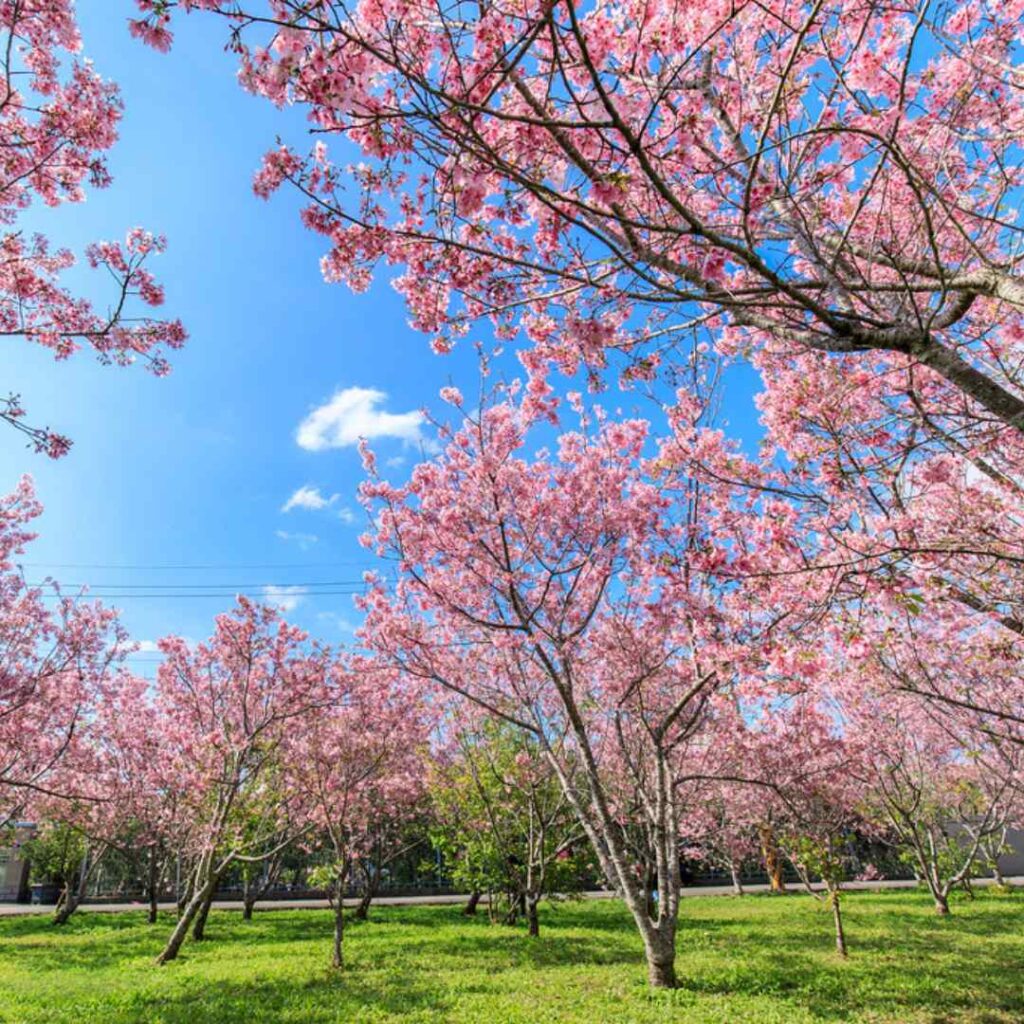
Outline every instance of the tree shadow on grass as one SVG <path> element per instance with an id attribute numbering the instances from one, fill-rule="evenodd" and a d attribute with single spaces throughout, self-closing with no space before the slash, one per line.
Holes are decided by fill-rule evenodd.
<path id="1" fill-rule="evenodd" d="M 355 1018 L 377 1020 L 412 1017 L 419 1023 L 432 1020 L 443 1021 L 450 1001 L 443 991 L 408 978 L 385 984 L 377 971 L 364 976 L 358 971 L 346 971 L 329 974 L 325 968 L 324 974 L 311 979 L 289 978 L 245 982 L 223 981 L 202 982 L 193 978 L 184 990 L 161 991 L 152 988 L 137 994 L 130 1004 L 121 1006 L 103 1018 L 103 1024 L 139 1024 L 158 1020 L 162 1024 L 265 1024 L 290 1021 L 312 1024 L 349 1021 Z"/>
<path id="2" fill-rule="evenodd" d="M 0 927 L 0 948 L 4 959 L 15 960 L 24 970 L 58 970 L 70 967 L 90 967 L 98 970 L 140 957 L 157 956 L 173 926 L 173 919 L 170 915 L 153 925 L 146 924 L 141 915 L 131 914 L 74 915 L 65 925 L 55 926 L 49 917 L 28 916 L 5 922 Z"/>

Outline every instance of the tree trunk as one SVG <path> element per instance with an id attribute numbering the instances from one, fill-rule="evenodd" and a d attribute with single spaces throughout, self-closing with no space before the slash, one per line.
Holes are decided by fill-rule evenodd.
<path id="1" fill-rule="evenodd" d="M 1006 883 L 997 857 L 992 860 L 992 875 L 995 885 L 1001 888 L 1006 888 Z"/>
<path id="2" fill-rule="evenodd" d="M 786 893 L 786 888 L 783 873 L 783 862 L 774 835 L 769 827 L 762 827 L 760 831 L 762 854 L 772 893 Z"/>
<path id="3" fill-rule="evenodd" d="M 657 885 L 656 877 L 654 868 L 650 864 L 646 864 L 643 870 L 643 882 L 645 902 L 648 916 L 652 919 L 656 918 L 658 913 L 656 901 L 654 895 Z"/>
<path id="4" fill-rule="evenodd" d="M 354 913 L 356 919 L 362 921 L 367 919 L 371 903 L 376 893 L 378 875 L 376 871 L 372 871 L 364 864 L 360 863 L 360 868 L 363 878 L 363 889 L 360 901 Z"/>
<path id="5" fill-rule="evenodd" d="M 733 894 L 737 896 L 745 895 L 739 871 L 735 864 L 730 864 L 730 872 L 732 884 Z"/>
<path id="6" fill-rule="evenodd" d="M 205 928 L 215 893 L 217 880 L 214 878 L 209 886 L 204 898 L 198 908 L 195 918 L 192 934 L 193 939 L 197 941 L 202 941 L 205 937 Z"/>
<path id="7" fill-rule="evenodd" d="M 539 898 L 531 895 L 527 898 L 526 907 L 526 913 L 528 924 L 528 933 L 530 937 L 539 937 L 540 932 L 539 921 L 538 906 Z"/>
<path id="8" fill-rule="evenodd" d="M 835 931 L 836 950 L 839 956 L 845 958 L 848 956 L 840 905 L 841 901 L 838 890 L 834 890 L 830 894 Z"/>
<path id="9" fill-rule="evenodd" d="M 196 883 L 195 870 L 194 866 L 190 867 L 186 875 L 184 885 L 180 884 L 180 853 L 176 870 L 177 875 L 176 882 L 176 911 L 177 919 L 180 920 L 195 893 Z"/>
<path id="10" fill-rule="evenodd" d="M 155 847 L 150 851 L 147 882 L 147 893 L 149 906 L 148 911 L 148 923 L 152 924 L 156 923 L 158 915 L 158 871 L 157 852 Z"/>
<path id="11" fill-rule="evenodd" d="M 675 988 L 677 984 L 676 974 L 674 969 L 675 955 L 674 941 L 669 941 L 661 936 L 655 934 L 650 936 L 644 935 L 648 967 L 649 984 L 653 988 Z"/>
<path id="12" fill-rule="evenodd" d="M 374 895 L 372 890 L 365 890 L 362 895 L 359 903 L 354 912 L 354 917 L 358 920 L 367 920 L 369 909 Z"/>
<path id="13" fill-rule="evenodd" d="M 468 900 L 462 912 L 464 916 L 475 916 L 477 912 L 477 907 L 481 897 L 481 891 L 474 890 L 470 895 Z"/>
<path id="14" fill-rule="evenodd" d="M 252 920 L 254 907 L 258 894 L 257 890 L 253 886 L 247 872 L 243 880 L 243 910 L 242 912 L 243 920 L 248 921 Z"/>
<path id="15" fill-rule="evenodd" d="M 344 967 L 343 949 L 344 929 L 344 909 L 343 905 L 344 891 L 344 881 L 339 879 L 336 885 L 336 894 L 334 902 L 334 920 L 332 965 L 336 970 Z"/>
<path id="16" fill-rule="evenodd" d="M 67 882 L 59 897 L 54 910 L 53 919 L 53 924 L 57 925 L 61 925 L 65 924 L 73 912 L 75 908 L 69 885 Z"/>
<path id="17" fill-rule="evenodd" d="M 948 899 L 946 895 L 939 891 L 933 891 L 933 896 L 935 904 L 935 912 L 939 915 L 945 916 L 950 914 Z"/>
<path id="18" fill-rule="evenodd" d="M 211 900 L 216 884 L 216 879 L 211 878 L 202 886 L 196 889 L 180 916 L 164 949 L 157 958 L 156 963 L 161 966 L 175 959 L 186 936 L 190 925 L 202 906 L 207 902 L 208 896 Z"/>
<path id="19" fill-rule="evenodd" d="M 102 854 L 95 858 L 91 858 L 91 850 L 87 847 L 78 871 L 77 878 L 69 878 L 66 882 L 62 893 L 54 912 L 53 922 L 56 926 L 65 924 L 84 899 L 87 891 L 88 881 Z"/>

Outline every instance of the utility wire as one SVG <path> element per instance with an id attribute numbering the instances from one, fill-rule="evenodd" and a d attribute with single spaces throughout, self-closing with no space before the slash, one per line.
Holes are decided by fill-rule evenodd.
<path id="1" fill-rule="evenodd" d="M 45 569 L 56 568 L 110 569 L 141 570 L 198 570 L 221 569 L 290 569 L 301 568 L 312 569 L 345 566 L 359 566 L 365 568 L 374 568 L 374 563 L 354 560 L 330 561 L 329 562 L 279 563 L 197 563 L 193 564 L 177 563 L 63 563 L 37 562 L 19 562 L 20 566 Z"/>
<path id="2" fill-rule="evenodd" d="M 363 586 L 365 581 L 361 579 L 327 581 L 284 581 L 272 582 L 252 581 L 244 583 L 128 583 L 115 582 L 95 583 L 59 583 L 63 590 L 72 590 L 87 588 L 91 590 L 187 590 L 226 589 L 249 590 L 267 587 L 338 587 Z M 43 580 L 26 584 L 32 587 L 46 587 L 49 581 Z"/>

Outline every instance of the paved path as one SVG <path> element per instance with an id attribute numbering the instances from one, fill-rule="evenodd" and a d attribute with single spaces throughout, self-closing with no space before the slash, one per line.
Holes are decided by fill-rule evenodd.
<path id="1" fill-rule="evenodd" d="M 468 898 L 464 895 L 435 895 L 431 896 L 378 897 L 374 901 L 374 906 L 448 905 L 463 903 Z M 258 903 L 256 910 L 325 909 L 330 905 L 325 899 L 296 899 L 292 900 L 271 900 Z M 78 908 L 79 912 L 100 912 L 109 913 L 144 910 L 147 905 L 138 902 L 83 904 Z M 843 888 L 850 890 L 880 890 L 913 888 L 917 884 L 913 881 L 897 881 L 849 882 Z M 0 917 L 30 914 L 47 914 L 53 912 L 53 906 L 9 903 L 0 903 Z M 727 895 L 732 893 L 731 885 L 686 887 L 681 890 L 681 897 L 691 897 Z M 214 909 L 242 911 L 243 905 L 239 900 L 217 900 L 212 905 Z M 586 899 L 612 898 L 615 894 L 607 891 L 593 891 L 583 894 Z M 766 892 L 770 888 L 765 884 L 744 886 L 747 892 Z M 1012 885 L 1024 885 L 1024 876 L 1014 876 L 1006 879 Z M 159 909 L 173 912 L 176 908 L 174 903 L 159 903 Z M 979 879 L 972 883 L 977 886 L 992 885 L 992 879 Z M 790 891 L 802 894 L 802 887 L 792 885 Z M 346 900 L 346 906 L 358 905 L 358 899 Z"/>

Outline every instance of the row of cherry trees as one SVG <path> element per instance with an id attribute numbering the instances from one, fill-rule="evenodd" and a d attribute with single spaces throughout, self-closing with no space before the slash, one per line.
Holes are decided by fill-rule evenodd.
<path id="1" fill-rule="evenodd" d="M 430 777 L 440 840 L 458 846 L 470 884 L 494 889 L 497 858 L 510 899 L 536 928 L 536 905 L 562 862 L 584 846 L 634 917 L 654 986 L 674 984 L 681 857 L 692 851 L 733 870 L 756 850 L 779 885 L 782 859 L 823 884 L 843 953 L 842 886 L 853 832 L 895 845 L 946 913 L 950 894 L 1019 819 L 1024 740 L 1021 348 L 1019 3 L 856 5 L 829 0 L 752 3 L 484 3 L 475 8 L 304 0 L 139 0 L 133 34 L 165 50 L 177 8 L 227 23 L 245 87 L 275 103 L 305 107 L 319 139 L 308 156 L 283 146 L 268 153 L 254 187 L 263 197 L 289 183 L 310 200 L 302 220 L 326 238 L 325 276 L 363 290 L 377 264 L 393 266 L 416 326 L 444 353 L 482 319 L 499 341 L 519 343 L 525 383 L 488 384 L 472 403 L 446 388 L 453 415 L 441 451 L 398 485 L 377 474 L 369 451 L 363 496 L 374 526 L 366 542 L 396 570 L 368 579 L 359 652 L 327 652 L 266 609 L 243 602 L 195 649 L 172 637 L 152 690 L 121 668 L 127 641 L 110 611 L 27 586 L 12 562 L 35 508 L 28 484 L 4 502 L 0 817 L 46 813 L 85 837 L 79 880 L 116 845 L 149 850 L 155 875 L 171 851 L 186 851 L 188 894 L 161 961 L 173 959 L 189 931 L 201 938 L 212 894 L 230 867 L 270 861 L 289 844 L 323 844 L 335 912 L 335 963 L 342 963 L 342 894 L 370 841 L 399 843 Z M 101 155 L 113 141 L 117 95 L 83 64 L 58 74 L 58 55 L 79 45 L 68 2 L 24 0 L 5 9 L 7 93 L 0 129 L 10 145 L 3 204 L 8 222 L 36 195 L 48 203 L 80 198 L 82 183 L 106 184 Z M 67 261 L 10 229 L 0 297 L 7 328 L 66 354 L 82 341 L 119 362 L 184 340 L 178 325 L 99 317 L 55 285 Z M 762 449 L 750 456 L 714 426 L 718 369 L 747 357 L 761 374 Z M 124 249 L 100 245 L 88 258 L 113 270 L 122 298 L 163 299 L 140 261 L 160 245 L 135 232 Z M 614 371 L 657 411 L 655 420 L 616 418 L 561 386 L 565 373 L 606 388 Z M 464 844 L 445 795 L 462 789 L 462 822 L 486 823 L 492 846 Z M 349 171 L 331 159 L 334 138 L 359 147 L 365 159 Z M 57 455 L 67 444 L 44 431 L 31 437 Z"/>
<path id="2" fill-rule="evenodd" d="M 786 858 L 807 885 L 820 878 L 835 921 L 837 949 L 846 952 L 840 900 L 855 837 L 873 837 L 897 851 L 948 914 L 950 891 L 996 859 L 1008 826 L 1021 822 L 1024 747 L 1015 733 L 991 728 L 989 718 L 905 691 L 883 662 L 864 660 L 859 639 L 835 636 L 835 619 L 819 615 L 813 589 L 834 586 L 832 569 L 808 570 L 793 536 L 799 520 L 765 508 L 707 465 L 741 461 L 715 433 L 681 429 L 668 441 L 651 443 L 646 425 L 574 414 L 580 425 L 531 458 L 525 454 L 532 435 L 557 417 L 557 401 L 541 389 L 513 389 L 454 429 L 445 450 L 398 487 L 371 475 L 363 497 L 376 512 L 376 545 L 398 557 L 398 586 L 368 580 L 362 655 L 326 651 L 269 609 L 241 599 L 201 645 L 165 638 L 155 687 L 122 667 L 129 645 L 112 614 L 92 605 L 27 586 L 14 564 L 37 508 L 27 481 L 5 502 L 3 766 L 0 784 L 5 820 L 28 816 L 72 829 L 81 840 L 80 862 L 69 876 L 55 916 L 67 921 L 103 858 L 119 852 L 144 862 L 152 898 L 170 866 L 186 864 L 180 913 L 159 962 L 174 959 L 189 933 L 200 940 L 215 891 L 231 868 L 273 862 L 288 846 L 324 852 L 321 879 L 334 905 L 334 964 L 343 964 L 343 897 L 358 870 L 369 894 L 372 871 L 430 829 L 467 889 L 505 896 L 510 920 L 522 912 L 536 935 L 540 899 L 565 888 L 571 860 L 588 860 L 624 898 L 646 947 L 652 985 L 673 985 L 682 858 L 695 855 L 738 876 L 745 860 Z M 931 643 L 915 653 L 935 672 L 944 654 Z M 857 601 L 863 628 L 890 613 Z"/>

